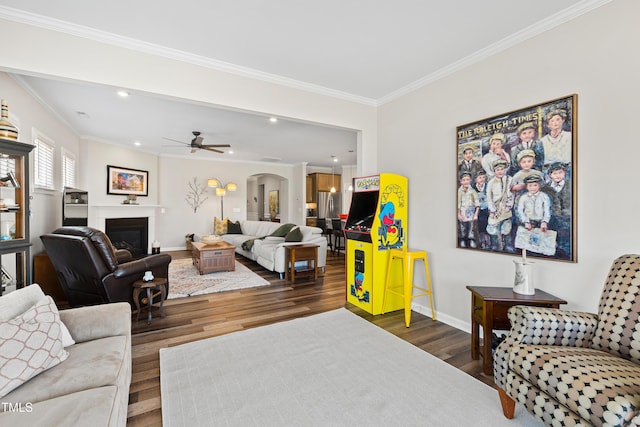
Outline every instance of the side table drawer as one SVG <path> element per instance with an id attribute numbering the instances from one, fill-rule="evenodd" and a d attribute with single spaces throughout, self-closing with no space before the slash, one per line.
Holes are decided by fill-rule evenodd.
<path id="1" fill-rule="evenodd" d="M 472 294 L 472 320 L 473 320 L 479 323 L 483 323 L 485 307 L 484 301 L 480 298 L 479 298 Z"/>

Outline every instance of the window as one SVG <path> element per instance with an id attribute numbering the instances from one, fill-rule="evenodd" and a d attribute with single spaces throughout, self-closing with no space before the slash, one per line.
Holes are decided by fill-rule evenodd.
<path id="1" fill-rule="evenodd" d="M 37 187 L 54 190 L 54 157 L 55 143 L 41 133 L 34 129 L 34 143 L 35 147 L 34 154 L 34 170 L 35 186 Z"/>
<path id="2" fill-rule="evenodd" d="M 62 151 L 62 179 L 63 187 L 67 187 L 76 188 L 76 161 L 74 155 L 63 148 Z"/>

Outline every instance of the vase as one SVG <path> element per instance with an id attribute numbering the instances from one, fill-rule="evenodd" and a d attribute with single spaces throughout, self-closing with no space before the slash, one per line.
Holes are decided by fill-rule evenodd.
<path id="1" fill-rule="evenodd" d="M 515 268 L 515 275 L 513 291 L 516 293 L 526 295 L 534 295 L 535 291 L 531 274 L 531 270 L 533 262 L 524 261 L 520 260 L 514 260 Z"/>
<path id="2" fill-rule="evenodd" d="M 8 112 L 8 106 L 5 100 L 0 101 L 1 106 L 0 123 L 0 137 L 8 139 L 17 140 L 18 138 L 18 131 L 16 127 L 12 125 L 9 121 Z"/>

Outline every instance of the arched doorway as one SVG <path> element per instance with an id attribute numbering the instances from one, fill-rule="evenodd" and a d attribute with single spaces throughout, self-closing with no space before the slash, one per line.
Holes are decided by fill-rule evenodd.
<path id="1" fill-rule="evenodd" d="M 289 205 L 288 196 L 288 180 L 281 176 L 273 174 L 255 174 L 247 177 L 247 220 L 275 221 L 287 221 Z"/>

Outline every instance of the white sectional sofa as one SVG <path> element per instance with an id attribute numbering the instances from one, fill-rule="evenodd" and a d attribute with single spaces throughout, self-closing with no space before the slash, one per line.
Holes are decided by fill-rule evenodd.
<path id="1" fill-rule="evenodd" d="M 324 269 L 326 265 L 327 247 L 327 241 L 320 228 L 305 226 L 299 226 L 302 236 L 302 242 L 285 242 L 285 237 L 268 237 L 283 224 L 273 222 L 245 220 L 240 222 L 242 234 L 223 234 L 222 237 L 225 241 L 236 246 L 236 253 L 255 261 L 266 269 L 279 273 L 281 278 L 284 277 L 285 269 L 285 245 L 293 245 L 306 243 L 318 245 L 318 267 Z M 251 239 L 255 239 L 252 247 L 250 251 L 243 249 L 242 243 Z"/>

